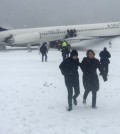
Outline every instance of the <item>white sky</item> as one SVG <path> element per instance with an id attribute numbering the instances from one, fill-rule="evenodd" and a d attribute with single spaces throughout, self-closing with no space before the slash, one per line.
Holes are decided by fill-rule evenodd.
<path id="1" fill-rule="evenodd" d="M 1 26 L 18 28 L 29 27 L 53 26 L 58 25 L 82 24 L 86 23 L 90 23 L 105 22 L 118 21 L 120 20 L 119 9 L 120 5 L 120 1 L 118 0 L 68 0 L 0 0 L 0 24 Z"/>

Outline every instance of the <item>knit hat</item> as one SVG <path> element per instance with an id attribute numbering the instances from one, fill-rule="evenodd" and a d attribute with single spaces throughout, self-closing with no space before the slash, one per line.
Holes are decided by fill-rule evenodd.
<path id="1" fill-rule="evenodd" d="M 70 57 L 77 56 L 78 56 L 78 54 L 77 50 L 72 50 L 70 54 Z"/>
<path id="2" fill-rule="evenodd" d="M 105 46 L 103 50 L 105 50 L 106 52 L 107 48 Z"/>

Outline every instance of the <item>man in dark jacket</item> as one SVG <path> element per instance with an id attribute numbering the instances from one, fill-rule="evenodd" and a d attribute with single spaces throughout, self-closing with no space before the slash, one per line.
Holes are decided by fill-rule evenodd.
<path id="1" fill-rule="evenodd" d="M 109 52 L 108 52 L 106 47 L 105 46 L 102 52 L 101 50 L 100 54 L 99 52 L 100 62 L 102 66 L 105 71 L 106 75 L 108 75 L 108 66 L 110 62 L 109 59 L 111 56 Z"/>
<path id="2" fill-rule="evenodd" d="M 48 52 L 46 44 L 45 43 L 40 47 L 40 51 L 42 55 L 42 63 L 44 61 L 44 57 L 45 57 L 45 61 L 47 61 L 47 52 Z"/>
<path id="3" fill-rule="evenodd" d="M 83 98 L 83 103 L 86 104 L 86 100 L 88 95 L 91 90 L 92 92 L 92 108 L 96 108 L 96 96 L 97 92 L 99 89 L 99 81 L 98 76 L 96 71 L 97 69 L 98 68 L 100 72 L 103 77 L 104 81 L 107 81 L 107 77 L 106 74 L 105 74 L 103 69 L 100 64 L 99 60 L 94 57 L 95 55 L 94 51 L 90 49 L 91 50 L 88 50 L 86 54 L 87 56 L 88 57 L 84 57 L 81 63 L 81 67 L 83 72 L 83 85 L 85 89 L 84 95 Z"/>
<path id="4" fill-rule="evenodd" d="M 78 52 L 76 50 L 72 50 L 70 54 L 70 57 L 69 57 L 62 62 L 59 67 L 61 71 L 62 74 L 64 75 L 66 87 L 67 87 L 68 95 L 68 104 L 69 106 L 68 111 L 71 111 L 72 109 L 72 98 L 73 100 L 75 105 L 77 105 L 77 101 L 76 99 L 80 93 L 79 81 L 78 66 L 80 65 L 78 57 Z M 74 87 L 74 91 L 75 93 L 73 97 L 73 89 Z"/>
<path id="5" fill-rule="evenodd" d="M 70 49 L 68 48 L 70 48 L 68 43 L 65 41 L 63 41 L 61 45 L 61 49 L 63 60 L 68 57 L 69 57 Z"/>

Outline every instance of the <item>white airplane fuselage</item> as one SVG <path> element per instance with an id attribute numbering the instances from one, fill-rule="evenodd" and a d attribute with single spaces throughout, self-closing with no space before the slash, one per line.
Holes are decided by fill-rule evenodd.
<path id="1" fill-rule="evenodd" d="M 30 43 L 31 45 L 34 44 L 46 42 L 57 40 L 61 40 L 64 39 L 67 33 L 67 30 L 74 29 L 76 30 L 77 37 L 76 38 L 80 39 L 78 40 L 83 40 L 88 38 L 104 37 L 108 37 L 119 36 L 120 34 L 120 22 L 115 22 L 111 23 L 101 23 L 95 24 L 77 25 L 65 26 L 47 27 L 37 28 L 19 29 L 9 30 L 0 32 L 0 44 L 1 42 L 10 41 L 8 42 L 12 45 L 22 45 Z"/>

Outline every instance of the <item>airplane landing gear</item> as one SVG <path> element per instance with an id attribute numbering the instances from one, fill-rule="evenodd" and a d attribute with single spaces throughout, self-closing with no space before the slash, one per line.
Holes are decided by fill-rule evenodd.
<path id="1" fill-rule="evenodd" d="M 29 43 L 28 42 L 27 47 L 28 52 L 32 52 L 31 48 L 31 44 Z"/>

